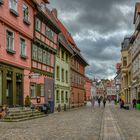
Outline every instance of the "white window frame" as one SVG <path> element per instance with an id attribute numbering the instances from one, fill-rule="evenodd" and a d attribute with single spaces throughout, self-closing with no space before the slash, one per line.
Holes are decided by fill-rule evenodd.
<path id="1" fill-rule="evenodd" d="M 9 0 L 9 8 L 17 12 L 17 4 L 18 0 Z"/>
<path id="2" fill-rule="evenodd" d="M 10 50 L 14 50 L 14 32 L 8 29 L 6 29 L 6 49 Z M 12 38 L 13 42 L 12 43 L 12 48 L 10 44 L 10 48 L 8 45 L 7 47 L 7 32 L 11 32 L 13 34 Z"/>
<path id="3" fill-rule="evenodd" d="M 30 93 L 31 98 L 35 98 L 36 96 L 36 84 L 31 84 L 30 87 L 31 92 Z M 34 94 L 32 94 L 32 90 L 34 90 Z M 35 87 L 34 88 L 34 89 L 31 88 Z"/>
<path id="4" fill-rule="evenodd" d="M 26 50 L 26 42 L 24 38 L 20 37 L 20 55 L 22 56 L 26 56 L 27 55 Z M 24 53 L 22 53 L 22 47 L 23 47 L 21 43 L 21 41 L 24 41 Z"/>
<path id="5" fill-rule="evenodd" d="M 23 3 L 22 10 L 23 8 L 23 18 L 28 21 L 29 21 L 29 6 L 28 8 L 27 4 Z M 27 16 L 27 17 L 26 19 L 25 12 L 26 8 L 28 13 Z"/>

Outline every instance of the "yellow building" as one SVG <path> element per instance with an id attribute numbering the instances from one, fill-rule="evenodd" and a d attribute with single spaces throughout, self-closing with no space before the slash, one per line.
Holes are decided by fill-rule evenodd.
<path id="1" fill-rule="evenodd" d="M 123 43 L 122 41 L 121 57 L 121 99 L 124 100 L 125 103 L 130 103 L 131 101 L 131 44 L 130 37 L 125 37 Z"/>

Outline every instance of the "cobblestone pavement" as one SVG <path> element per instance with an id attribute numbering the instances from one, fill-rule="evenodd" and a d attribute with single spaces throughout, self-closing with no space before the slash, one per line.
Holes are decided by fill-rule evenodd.
<path id="1" fill-rule="evenodd" d="M 107 104 L 106 108 L 105 109 L 102 107 L 100 108 L 96 106 L 93 110 L 90 105 L 76 109 L 71 110 L 66 112 L 55 113 L 43 118 L 15 123 L 11 122 L 13 123 L 0 122 L 0 140 L 140 140 L 140 111 L 132 109 L 128 110 L 120 109 L 119 106 L 112 104 Z"/>
<path id="2" fill-rule="evenodd" d="M 23 122 L 13 123 L 0 122 L 0 140 L 98 140 L 100 136 L 101 126 L 103 113 L 104 111 L 103 107 L 99 108 L 100 107 L 95 107 L 93 110 L 90 105 L 85 107 L 83 107 L 65 112 L 63 112 L 51 114 L 47 117 Z"/>
<path id="3" fill-rule="evenodd" d="M 121 130 L 121 134 L 124 136 L 125 140 L 140 140 L 140 111 L 138 110 L 132 109 L 128 110 L 120 109 L 119 106 L 111 106 L 109 107 L 115 119 L 116 119 Z"/>

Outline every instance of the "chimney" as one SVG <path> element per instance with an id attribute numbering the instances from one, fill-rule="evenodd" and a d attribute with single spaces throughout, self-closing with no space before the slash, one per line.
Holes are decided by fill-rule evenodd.
<path id="1" fill-rule="evenodd" d="M 57 9 L 55 8 L 53 8 L 51 12 L 52 12 L 52 13 L 57 19 Z"/>

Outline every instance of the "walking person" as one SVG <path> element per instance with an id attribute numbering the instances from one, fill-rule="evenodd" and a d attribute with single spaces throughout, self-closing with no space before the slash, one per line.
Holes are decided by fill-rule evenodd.
<path id="1" fill-rule="evenodd" d="M 136 102 L 137 102 L 135 98 L 134 98 L 132 102 L 133 104 L 133 108 L 136 108 Z"/>
<path id="2" fill-rule="evenodd" d="M 106 104 L 106 99 L 104 97 L 103 101 L 104 109 Z"/>
<path id="3" fill-rule="evenodd" d="M 98 98 L 98 104 L 100 108 L 101 99 L 99 98 Z"/>

